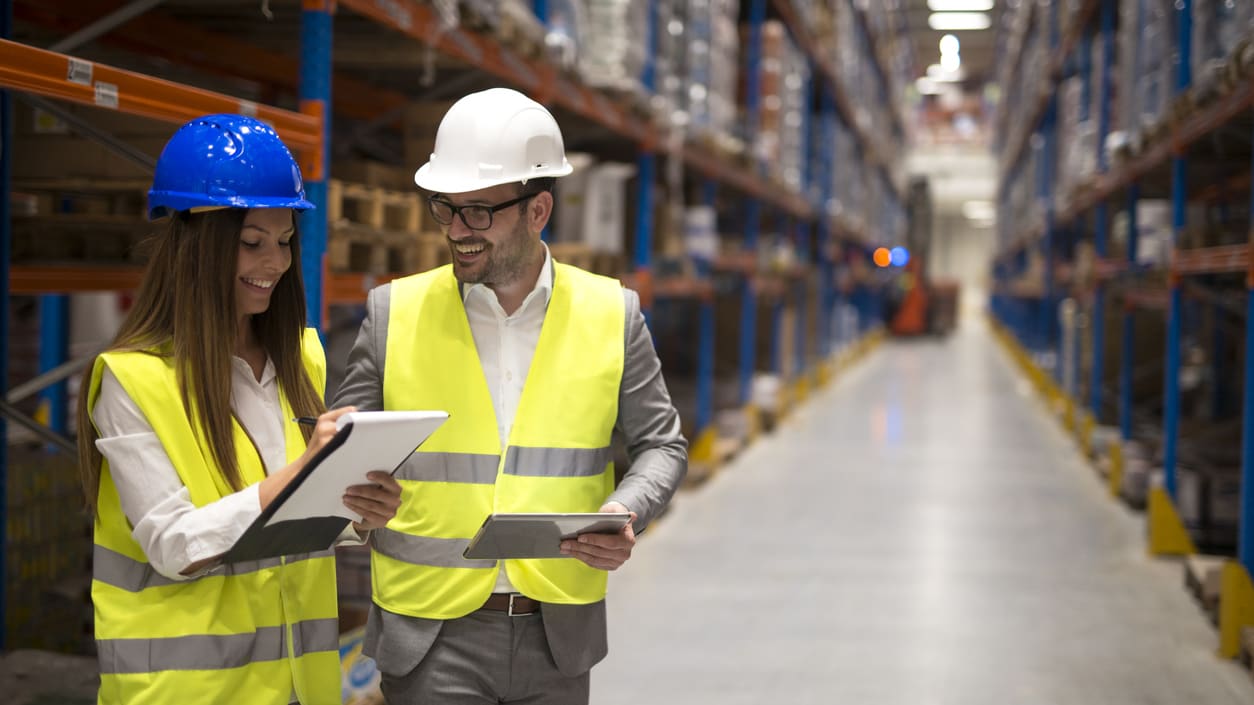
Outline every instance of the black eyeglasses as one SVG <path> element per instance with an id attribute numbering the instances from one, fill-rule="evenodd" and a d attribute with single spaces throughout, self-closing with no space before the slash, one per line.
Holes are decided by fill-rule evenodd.
<path id="1" fill-rule="evenodd" d="M 436 222 L 442 225 L 451 225 L 454 216 L 459 216 L 468 229 L 479 231 L 491 228 L 493 220 L 493 214 L 498 211 L 523 202 L 535 197 L 538 193 L 532 193 L 504 202 L 494 205 L 475 205 L 457 206 L 442 199 L 432 197 L 428 199 L 429 211 Z"/>

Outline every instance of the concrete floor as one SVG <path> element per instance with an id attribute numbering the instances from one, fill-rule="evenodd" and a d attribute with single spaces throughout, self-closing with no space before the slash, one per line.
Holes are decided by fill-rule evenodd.
<path id="1" fill-rule="evenodd" d="M 631 561 L 610 579 L 610 656 L 592 672 L 593 705 L 637 705 L 641 703 L 954 705 L 1008 704 L 1251 705 L 1254 682 L 1240 666 L 1216 658 L 1217 635 L 1182 585 L 1180 564 L 1146 557 L 1143 519 L 1107 498 L 1092 470 L 1037 401 L 983 325 L 975 324 L 943 341 L 889 342 L 798 410 L 776 433 L 759 441 L 706 485 L 679 495 L 672 511 L 642 538 Z"/>

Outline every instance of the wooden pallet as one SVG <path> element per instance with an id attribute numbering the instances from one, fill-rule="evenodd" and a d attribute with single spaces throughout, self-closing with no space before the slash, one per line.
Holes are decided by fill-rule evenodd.
<path id="1" fill-rule="evenodd" d="M 145 180 L 103 180 L 76 178 L 61 179 L 27 179 L 14 182 L 11 194 L 14 214 L 27 216 L 71 214 L 146 217 L 147 190 L 151 184 Z"/>
<path id="2" fill-rule="evenodd" d="M 1190 555 L 1184 562 L 1184 583 L 1194 598 L 1213 621 L 1217 621 L 1223 567 L 1228 559 L 1220 556 L 1198 555 Z"/>
<path id="3" fill-rule="evenodd" d="M 377 275 L 382 274 L 404 275 L 426 271 L 452 261 L 443 235 L 436 233 L 421 233 L 417 234 L 389 231 L 378 231 L 351 224 L 343 224 L 332 228 L 328 242 L 328 263 L 333 272 L 359 272 Z"/>
<path id="4" fill-rule="evenodd" d="M 549 244 L 550 252 L 554 260 L 583 269 L 590 272 L 616 278 L 625 270 L 625 259 L 623 254 L 595 251 L 582 242 L 560 242 Z"/>
<path id="5" fill-rule="evenodd" d="M 339 272 L 358 272 L 372 274 L 407 274 L 416 271 L 419 264 L 418 234 L 393 231 L 382 231 L 350 223 L 342 223 L 331 227 L 328 238 L 327 257 L 331 270 Z"/>
<path id="6" fill-rule="evenodd" d="M 426 207 L 417 191 L 395 191 L 373 186 L 332 179 L 328 181 L 327 212 L 328 223 L 333 227 L 345 224 L 359 224 L 376 230 L 415 233 L 423 231 Z"/>
<path id="7" fill-rule="evenodd" d="M 143 243 L 153 231 L 152 225 L 145 220 L 132 216 L 90 215 L 67 214 L 58 215 L 14 216 L 13 221 L 11 258 L 13 262 L 34 263 L 69 262 L 111 264 L 136 264 L 147 260 Z"/>

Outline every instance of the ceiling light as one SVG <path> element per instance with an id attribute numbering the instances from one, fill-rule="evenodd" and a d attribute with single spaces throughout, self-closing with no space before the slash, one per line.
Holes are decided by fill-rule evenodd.
<path id="1" fill-rule="evenodd" d="M 928 0 L 928 8 L 934 12 L 984 12 L 992 10 L 994 5 L 994 0 Z"/>
<path id="2" fill-rule="evenodd" d="M 939 48 L 942 55 L 959 53 L 960 49 L 960 43 L 957 37 L 951 34 L 946 34 L 941 39 L 939 43 Z"/>
<path id="3" fill-rule="evenodd" d="M 931 29 L 941 31 L 983 30 L 991 27 L 991 19 L 987 14 L 976 12 L 942 12 L 929 15 L 928 22 Z"/>
<path id="4" fill-rule="evenodd" d="M 957 72 L 961 65 L 961 59 L 959 54 L 955 53 L 951 53 L 949 54 L 942 54 L 940 61 L 940 65 L 943 70 L 948 73 Z"/>

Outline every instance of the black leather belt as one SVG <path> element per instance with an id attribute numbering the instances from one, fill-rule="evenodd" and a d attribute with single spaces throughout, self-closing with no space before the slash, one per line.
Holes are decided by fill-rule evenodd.
<path id="1" fill-rule="evenodd" d="M 541 606 L 540 602 L 516 593 L 492 593 L 480 609 L 507 613 L 510 616 L 524 616 L 539 613 Z"/>

